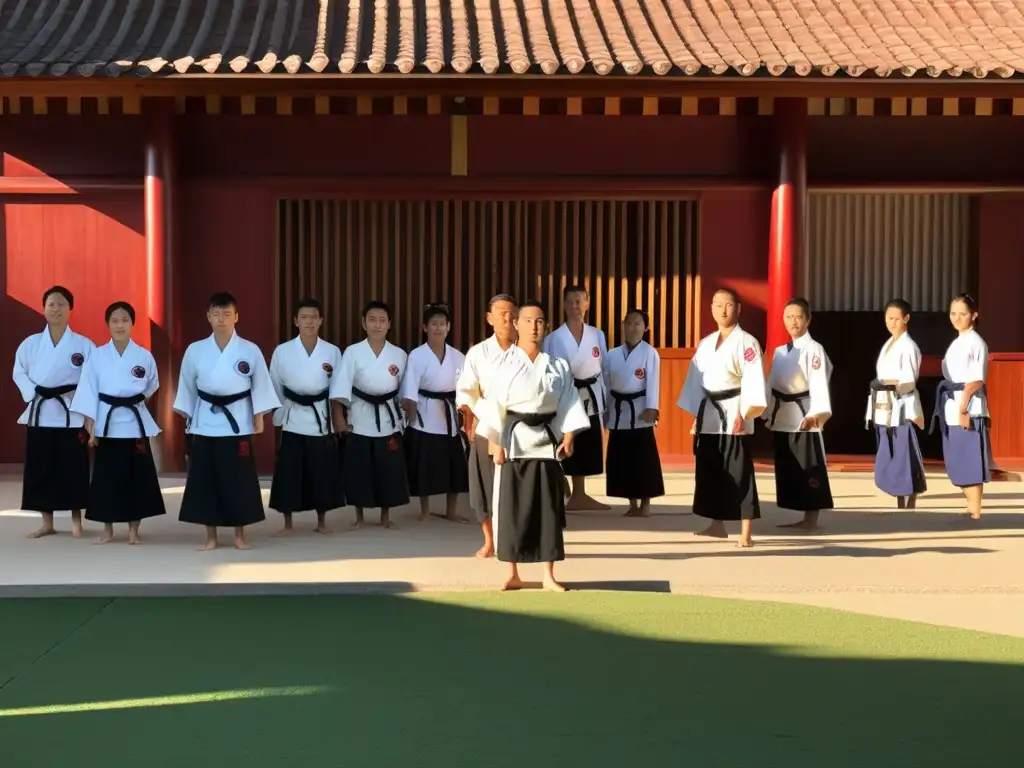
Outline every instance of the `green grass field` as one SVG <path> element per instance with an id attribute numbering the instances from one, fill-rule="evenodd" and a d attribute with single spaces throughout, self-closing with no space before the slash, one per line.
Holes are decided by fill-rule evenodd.
<path id="1" fill-rule="evenodd" d="M 1019 733 L 1024 715 L 1024 640 L 789 605 L 666 595 L 595 593 L 458 594 L 426 597 L 296 597 L 90 600 L 7 600 L 0 602 L 0 767 L 13 768 L 156 766 L 242 768 L 273 766 L 448 767 L 759 766 L 987 766 L 1020 765 Z"/>

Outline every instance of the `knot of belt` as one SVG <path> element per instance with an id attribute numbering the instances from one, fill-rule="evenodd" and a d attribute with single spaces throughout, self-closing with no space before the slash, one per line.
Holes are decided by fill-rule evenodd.
<path id="1" fill-rule="evenodd" d="M 556 458 L 557 459 L 558 442 L 550 425 L 556 416 L 556 412 L 542 413 L 522 413 L 508 410 L 507 415 L 510 420 L 509 432 L 510 437 L 516 426 L 520 424 L 524 424 L 529 427 L 543 427 L 549 438 Z"/>
<path id="2" fill-rule="evenodd" d="M 199 390 L 197 390 L 198 397 L 211 405 L 211 412 L 215 413 L 219 411 L 223 412 L 228 421 L 233 433 L 237 435 L 240 431 L 238 423 L 228 407 L 232 404 L 251 396 L 251 390 L 247 390 L 227 395 L 216 395 Z"/>
<path id="3" fill-rule="evenodd" d="M 801 412 L 803 418 L 807 418 L 808 414 L 805 403 L 810 397 L 809 391 L 794 393 L 784 393 L 774 388 L 771 390 L 774 400 L 773 408 L 767 424 L 770 429 L 774 425 L 777 415 L 782 403 L 796 403 Z"/>
<path id="4" fill-rule="evenodd" d="M 593 414 L 587 415 L 599 415 L 600 411 L 595 393 L 592 386 L 596 384 L 600 376 L 598 375 L 585 379 L 574 378 L 574 386 L 579 390 L 584 389 L 588 392 L 590 399 L 590 403 L 593 407 Z"/>
<path id="5" fill-rule="evenodd" d="M 76 384 L 69 384 L 56 387 L 46 387 L 39 385 L 35 385 L 35 395 L 30 406 L 28 423 L 38 428 L 42 403 L 47 400 L 57 400 L 65 410 L 66 416 L 66 427 L 70 428 L 71 413 L 67 402 L 62 396 L 78 389 Z"/>
<path id="6" fill-rule="evenodd" d="M 634 402 L 646 394 L 646 390 L 641 390 L 631 393 L 622 393 L 617 391 L 611 390 L 610 395 L 614 399 L 616 411 L 615 418 L 615 428 L 618 429 L 621 416 L 623 403 L 627 404 L 630 409 L 630 429 L 636 429 L 636 410 Z"/>
<path id="7" fill-rule="evenodd" d="M 117 408 L 125 408 L 130 410 L 134 415 L 138 424 L 140 437 L 146 438 L 144 423 L 140 412 L 137 406 L 145 401 L 145 396 L 142 392 L 131 396 L 115 396 L 102 393 L 99 393 L 98 397 L 99 401 L 110 406 L 104 423 L 102 436 L 106 436 L 109 430 L 112 415 Z"/>
<path id="8" fill-rule="evenodd" d="M 871 421 L 874 425 L 874 412 L 877 408 L 876 394 L 883 392 L 888 394 L 890 415 L 888 424 L 884 426 L 888 443 L 890 453 L 890 457 L 894 457 L 894 437 L 896 427 L 892 425 L 892 410 L 894 402 L 899 398 L 894 397 L 898 390 L 897 385 L 891 384 L 886 384 L 876 379 L 871 381 L 869 386 L 872 409 L 872 416 Z M 878 447 L 878 432 L 876 428 L 875 432 L 876 452 Z"/>
<path id="9" fill-rule="evenodd" d="M 329 398 L 329 389 L 325 389 L 319 393 L 311 394 L 301 394 L 297 393 L 285 386 L 281 386 L 285 398 L 298 405 L 312 408 L 317 423 L 318 429 L 321 433 L 328 434 L 329 421 L 326 427 L 321 417 L 317 404 L 321 402 L 327 402 Z"/>
<path id="10" fill-rule="evenodd" d="M 945 404 L 955 398 L 955 393 L 964 391 L 966 383 L 954 382 L 944 379 L 937 385 L 935 403 L 929 433 L 933 434 L 937 426 L 941 426 L 944 435 L 948 435 L 949 424 L 945 421 Z M 985 390 L 984 385 L 973 394 L 972 398 Z M 964 408 L 968 408 L 969 402 L 964 404 Z"/>
<path id="11" fill-rule="evenodd" d="M 352 391 L 353 396 L 375 407 L 375 420 L 378 433 L 381 432 L 381 426 L 380 407 L 386 408 L 391 424 L 393 430 L 397 429 L 396 413 L 398 410 L 397 399 L 399 392 L 398 388 L 388 393 L 378 395 L 366 393 L 353 386 Z M 392 405 L 395 406 L 393 410 Z"/>
<path id="12" fill-rule="evenodd" d="M 708 403 L 714 408 L 720 420 L 721 426 L 721 434 L 728 434 L 729 428 L 725 412 L 719 402 L 735 398 L 741 394 L 741 388 L 715 391 L 704 390 L 704 397 L 701 401 L 696 418 L 696 427 L 694 437 L 694 451 L 696 451 L 701 432 L 705 410 Z"/>

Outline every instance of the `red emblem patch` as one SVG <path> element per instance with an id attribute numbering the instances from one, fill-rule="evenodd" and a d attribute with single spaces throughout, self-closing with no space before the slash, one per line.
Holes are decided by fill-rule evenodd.
<path id="1" fill-rule="evenodd" d="M 88 431 L 84 429 L 80 429 L 78 435 L 80 443 L 84 445 L 88 443 L 90 438 L 89 437 Z"/>
<path id="2" fill-rule="evenodd" d="M 808 480 L 808 484 L 811 489 L 817 489 L 821 486 L 819 482 L 816 478 L 811 478 Z"/>
<path id="3" fill-rule="evenodd" d="M 399 370 L 398 366 L 394 365 L 390 365 L 388 369 L 389 373 L 394 377 L 397 377 L 399 374 Z"/>
<path id="4" fill-rule="evenodd" d="M 592 355 L 595 359 L 600 357 L 600 351 L 598 347 L 594 346 L 592 349 Z"/>
<path id="5" fill-rule="evenodd" d="M 137 439 L 135 442 L 135 447 L 134 447 L 136 455 L 147 455 L 149 447 L 148 441 L 141 439 Z"/>
<path id="6" fill-rule="evenodd" d="M 820 369 L 821 365 L 821 360 L 819 356 L 815 355 L 812 359 L 811 365 L 812 369 L 816 370 Z"/>
<path id="7" fill-rule="evenodd" d="M 145 368 L 141 366 L 134 366 L 131 372 L 133 377 L 140 379 L 144 378 L 146 374 Z"/>
<path id="8" fill-rule="evenodd" d="M 399 441 L 397 437 L 392 436 L 387 442 L 387 450 L 394 452 L 400 450 L 400 445 Z"/>
<path id="9" fill-rule="evenodd" d="M 637 368 L 634 373 L 637 379 L 642 380 L 645 378 L 645 368 Z"/>
<path id="10" fill-rule="evenodd" d="M 85 358 L 81 353 L 75 353 L 71 354 L 70 360 L 71 364 L 75 367 L 80 367 L 84 364 Z"/>
<path id="11" fill-rule="evenodd" d="M 322 369 L 329 378 L 333 372 L 333 366 L 325 361 L 322 365 Z"/>
<path id="12" fill-rule="evenodd" d="M 249 458 L 251 453 L 250 443 L 248 439 L 241 439 L 238 443 L 238 456 L 242 458 Z"/>
<path id="13" fill-rule="evenodd" d="M 251 367 L 249 363 L 244 360 L 240 360 L 236 365 L 238 372 L 243 375 L 248 376 L 251 371 Z"/>
<path id="14" fill-rule="evenodd" d="M 744 351 L 743 357 L 746 362 L 750 363 L 754 361 L 756 357 L 756 353 L 752 347 L 747 347 Z"/>

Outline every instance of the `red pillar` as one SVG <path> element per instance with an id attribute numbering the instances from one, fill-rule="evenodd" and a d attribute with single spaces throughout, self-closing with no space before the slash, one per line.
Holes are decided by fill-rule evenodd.
<path id="1" fill-rule="evenodd" d="M 775 101 L 775 118 L 778 173 L 778 182 L 772 196 L 769 243 L 767 328 L 766 353 L 769 359 L 774 348 L 786 343 L 789 339 L 782 317 L 786 302 L 793 297 L 797 282 L 795 276 L 803 255 L 804 233 L 804 214 L 806 194 L 806 128 L 807 118 L 806 99 L 784 98 Z"/>
<path id="2" fill-rule="evenodd" d="M 174 277 L 173 216 L 174 169 L 171 114 L 165 111 L 155 115 L 145 145 L 144 207 L 147 263 L 148 319 L 151 325 L 152 352 L 156 361 L 161 386 L 155 398 L 155 419 L 163 431 L 156 443 L 155 456 L 159 472 L 175 472 L 183 470 L 183 440 L 181 419 L 173 413 L 173 404 L 177 385 L 179 346 L 175 326 L 177 307 L 174 298 L 175 281 Z"/>

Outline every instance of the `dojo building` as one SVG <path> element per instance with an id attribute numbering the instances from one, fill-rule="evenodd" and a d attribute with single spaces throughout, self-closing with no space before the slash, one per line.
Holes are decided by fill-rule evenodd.
<path id="1" fill-rule="evenodd" d="M 619 344 L 622 314 L 634 304 L 647 309 L 663 364 L 660 451 L 668 464 L 691 454 L 690 421 L 674 406 L 694 346 L 715 327 L 709 309 L 715 287 L 733 287 L 743 300 L 742 324 L 769 349 L 786 341 L 780 314 L 790 295 L 805 295 L 815 308 L 812 331 L 833 357 L 833 416 L 825 437 L 834 454 L 865 455 L 875 449 L 862 421 L 876 354 L 887 336 L 881 311 L 889 298 L 901 296 L 914 306 L 910 330 L 926 357 L 920 389 L 929 412 L 944 350 L 952 337 L 947 301 L 964 289 L 977 296 L 990 352 L 989 391 L 996 461 L 1007 467 L 1024 454 L 1024 79 L 1024 1 L 988 4 L 893 0 L 711 3 L 694 0 L 391 0 L 210 0 L 191 2 L 99 0 L 0 4 L 0 261 L 3 265 L 2 359 L 12 362 L 19 341 L 42 328 L 41 292 L 56 282 L 75 292 L 72 328 L 104 343 L 104 307 L 123 298 L 138 310 L 135 340 L 155 350 L 162 386 L 152 407 L 166 433 L 160 440 L 161 465 L 171 472 L 183 466 L 183 423 L 171 411 L 179 361 L 188 342 L 209 334 L 205 300 L 214 291 L 229 290 L 239 298 L 239 333 L 261 345 L 266 356 L 293 332 L 291 305 L 298 296 L 318 296 L 326 306 L 325 337 L 343 346 L 360 339 L 360 306 L 377 297 L 393 306 L 392 340 L 408 349 L 419 344 L 422 305 L 441 298 L 455 308 L 450 342 L 463 350 L 484 336 L 487 297 L 499 291 L 541 299 L 557 319 L 562 286 L 583 282 L 592 295 L 591 320 Z M 0 462 L 22 461 L 18 392 L 9 377 L 0 381 L 0 402 L 11 430 L 0 447 Z M 259 451 L 262 470 L 271 467 L 275 437 L 264 434 Z"/>

